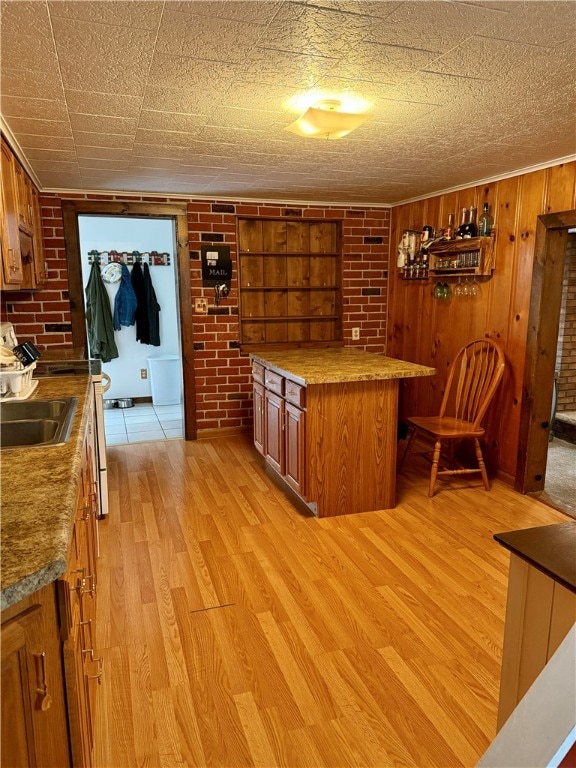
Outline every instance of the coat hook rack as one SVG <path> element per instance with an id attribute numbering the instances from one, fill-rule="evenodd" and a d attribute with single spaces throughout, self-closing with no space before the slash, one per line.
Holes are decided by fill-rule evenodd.
<path id="1" fill-rule="evenodd" d="M 146 263 L 150 266 L 168 266 L 172 263 L 170 253 L 154 251 L 144 252 L 135 251 L 129 252 L 112 249 L 107 251 L 92 250 L 88 252 L 88 262 L 91 266 L 94 262 L 103 266 L 116 262 L 125 264 L 130 267 L 137 262 Z"/>

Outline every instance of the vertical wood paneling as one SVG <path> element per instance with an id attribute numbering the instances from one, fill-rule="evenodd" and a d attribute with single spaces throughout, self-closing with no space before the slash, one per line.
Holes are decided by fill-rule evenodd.
<path id="1" fill-rule="evenodd" d="M 387 355 L 437 367 L 438 376 L 412 382 L 404 381 L 401 390 L 401 414 L 433 414 L 438 407 L 448 366 L 460 347 L 474 338 L 488 336 L 503 344 L 508 366 L 502 385 L 487 419 L 486 458 L 491 468 L 513 477 L 516 471 L 522 386 L 537 218 L 545 213 L 572 209 L 576 204 L 576 162 L 571 162 L 540 171 L 460 190 L 399 206 L 392 210 L 391 224 L 388 340 Z M 461 208 L 476 205 L 480 214 L 484 202 L 488 202 L 495 221 L 495 271 L 492 278 L 482 279 L 479 296 L 471 298 L 452 298 L 448 303 L 433 298 L 434 278 L 426 282 L 401 280 L 396 265 L 397 247 L 404 229 L 420 229 L 425 223 L 439 228 L 446 225 L 449 213 L 454 213 L 456 226 L 459 222 Z"/>
<path id="2" fill-rule="evenodd" d="M 576 163 L 566 163 L 547 169 L 547 182 L 545 206 L 544 212 L 548 213 L 574 209 L 576 206 L 576 199 L 575 195 L 576 185 L 575 181 L 576 171 Z"/>

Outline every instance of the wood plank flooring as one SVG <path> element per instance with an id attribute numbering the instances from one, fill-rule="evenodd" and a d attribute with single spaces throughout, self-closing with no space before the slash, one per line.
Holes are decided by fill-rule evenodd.
<path id="1" fill-rule="evenodd" d="M 443 482 L 434 499 L 427 499 L 428 465 L 421 459 L 411 460 L 399 478 L 396 509 L 320 520 L 300 514 L 266 476 L 247 437 L 194 442 L 170 441 L 109 448 L 110 516 L 100 526 L 97 648 L 104 658 L 105 676 L 99 692 L 95 736 L 96 768 L 223 766 L 342 768 L 346 766 L 410 766 L 438 768 L 475 765 L 495 735 L 509 554 L 491 539 L 495 532 L 568 521 L 566 516 L 495 481 L 489 494 L 473 480 Z"/>

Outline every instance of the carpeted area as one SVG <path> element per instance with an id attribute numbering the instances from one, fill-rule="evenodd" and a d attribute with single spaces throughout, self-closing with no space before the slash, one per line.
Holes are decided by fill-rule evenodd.
<path id="1" fill-rule="evenodd" d="M 549 444 L 545 485 L 545 489 L 541 496 L 541 500 L 575 518 L 576 518 L 576 445 L 566 442 L 555 437 Z"/>

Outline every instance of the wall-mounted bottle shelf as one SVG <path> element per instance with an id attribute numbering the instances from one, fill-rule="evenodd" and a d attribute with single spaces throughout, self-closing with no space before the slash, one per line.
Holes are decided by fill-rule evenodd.
<path id="1" fill-rule="evenodd" d="M 428 250 L 429 254 L 429 274 L 448 276 L 451 274 L 459 275 L 491 275 L 495 268 L 494 247 L 494 239 L 490 237 L 479 237 L 458 240 L 438 241 L 431 244 Z"/>

